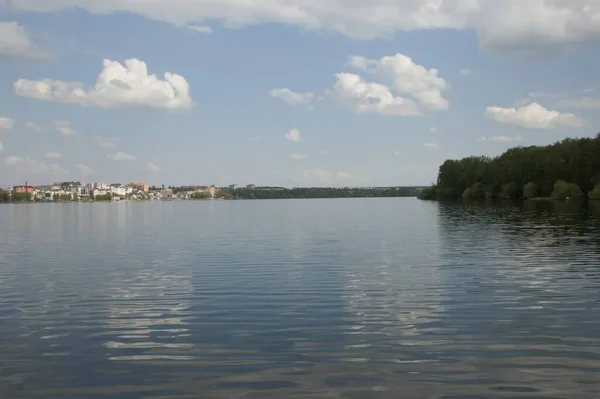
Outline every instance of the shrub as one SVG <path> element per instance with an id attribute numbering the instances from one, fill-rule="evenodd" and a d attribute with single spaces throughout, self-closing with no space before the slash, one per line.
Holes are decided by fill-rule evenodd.
<path id="1" fill-rule="evenodd" d="M 595 186 L 593 190 L 588 193 L 588 198 L 591 200 L 600 200 L 600 184 L 599 184 Z"/>
<path id="2" fill-rule="evenodd" d="M 554 189 L 552 193 L 552 197 L 557 200 L 568 200 L 572 199 L 574 200 L 581 199 L 585 196 L 582 191 L 578 185 L 573 183 L 569 183 L 563 180 L 557 180 L 554 185 Z"/>
<path id="3" fill-rule="evenodd" d="M 437 197 L 436 193 L 436 189 L 435 185 L 430 187 L 426 188 L 421 191 L 418 198 L 422 200 L 435 200 Z"/>
<path id="4" fill-rule="evenodd" d="M 529 182 L 524 186 L 523 191 L 523 197 L 524 199 L 528 199 L 535 198 L 538 194 L 538 190 L 537 185 L 533 182 Z"/>

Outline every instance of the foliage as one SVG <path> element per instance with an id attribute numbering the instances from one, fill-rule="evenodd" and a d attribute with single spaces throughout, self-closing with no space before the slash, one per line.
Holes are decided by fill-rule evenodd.
<path id="1" fill-rule="evenodd" d="M 569 183 L 563 180 L 559 180 L 555 182 L 554 189 L 552 193 L 552 197 L 557 200 L 581 199 L 585 196 L 579 186 L 573 183 Z"/>
<path id="2" fill-rule="evenodd" d="M 511 148 L 496 158 L 480 157 L 469 157 L 458 160 L 447 160 L 440 166 L 436 185 L 420 196 L 428 198 L 460 198 L 465 195 L 469 198 L 482 198 L 481 189 L 486 186 L 491 187 L 492 198 L 518 198 L 549 197 L 554 190 L 554 184 L 558 179 L 572 183 L 585 192 L 592 190 L 595 186 L 600 184 L 600 133 L 594 138 L 567 139 L 547 146 L 535 146 Z M 578 197 L 579 194 L 574 185 L 570 190 L 570 198 Z M 486 189 L 484 193 L 489 194 L 490 190 Z M 482 186 L 473 186 L 478 182 Z"/>
<path id="3" fill-rule="evenodd" d="M 32 197 L 30 193 L 26 192 L 16 192 L 12 191 L 10 201 L 13 202 L 26 202 L 31 201 Z"/>
<path id="4" fill-rule="evenodd" d="M 429 187 L 425 188 L 419 193 L 418 198 L 422 200 L 434 200 L 437 198 L 436 195 L 436 190 L 435 186 L 431 186 L 433 187 Z"/>
<path id="5" fill-rule="evenodd" d="M 190 198 L 195 199 L 210 199 L 211 197 L 210 193 L 206 192 L 193 192 L 195 193 L 191 194 Z"/>
<path id="6" fill-rule="evenodd" d="M 533 182 L 529 182 L 524 186 L 523 191 L 523 198 L 526 199 L 530 199 L 534 198 L 538 196 L 538 189 L 537 185 Z"/>
<path id="7" fill-rule="evenodd" d="M 103 195 L 95 195 L 94 197 L 94 201 L 111 201 L 112 199 L 112 195 L 110 192 Z"/>
<path id="8" fill-rule="evenodd" d="M 469 187 L 465 189 L 462 195 L 463 199 L 489 199 L 493 197 L 493 190 L 491 186 L 487 185 L 478 182 Z"/>
<path id="9" fill-rule="evenodd" d="M 588 193 L 588 199 L 593 200 L 600 200 L 600 184 L 599 184 L 595 186 L 593 190 Z"/>
<path id="10" fill-rule="evenodd" d="M 5 190 L 0 190 L 0 201 L 1 203 L 5 203 L 10 202 L 11 198 L 10 192 Z"/>
<path id="11" fill-rule="evenodd" d="M 420 187 L 397 187 L 375 188 L 345 188 L 323 187 L 301 187 L 288 189 L 279 187 L 257 187 L 255 188 L 221 189 L 214 196 L 218 198 L 233 199 L 280 199 L 303 198 L 356 198 L 379 197 L 417 197 L 420 192 Z"/>
<path id="12" fill-rule="evenodd" d="M 502 185 L 500 194 L 500 198 L 505 199 L 515 199 L 520 197 L 522 193 L 520 192 L 519 187 L 516 183 L 512 182 Z"/>

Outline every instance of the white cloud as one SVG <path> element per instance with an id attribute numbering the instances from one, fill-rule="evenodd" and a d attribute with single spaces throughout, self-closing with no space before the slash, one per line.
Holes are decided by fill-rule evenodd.
<path id="1" fill-rule="evenodd" d="M 557 106 L 568 108 L 577 109 L 600 109 L 600 97 L 594 96 L 585 96 L 580 98 L 566 98 L 558 102 Z"/>
<path id="2" fill-rule="evenodd" d="M 301 160 L 306 158 L 306 156 L 301 154 L 292 154 L 290 157 L 290 159 L 295 160 Z"/>
<path id="3" fill-rule="evenodd" d="M 15 122 L 12 119 L 4 117 L 0 117 L 0 130 L 11 130 L 15 126 Z"/>
<path id="4" fill-rule="evenodd" d="M 3 146 L 2 142 L 0 142 L 0 152 L 2 152 L 4 147 Z"/>
<path id="5" fill-rule="evenodd" d="M 372 112 L 386 115 L 409 116 L 421 115 L 426 111 L 443 111 L 449 108 L 447 100 L 441 94 L 447 87 L 445 80 L 439 77 L 436 69 L 428 69 L 415 63 L 410 57 L 399 53 L 392 56 L 385 56 L 378 60 L 370 59 L 360 56 L 352 56 L 349 61 L 349 65 L 361 70 L 383 82 L 381 83 L 372 83 L 363 81 L 359 75 L 347 73 L 338 73 L 334 91 L 342 104 L 359 112 Z"/>
<path id="6" fill-rule="evenodd" d="M 55 124 L 55 128 L 61 135 L 66 136 L 70 136 L 78 134 L 72 129 L 72 128 L 69 121 L 55 121 L 54 124 Z"/>
<path id="7" fill-rule="evenodd" d="M 326 156 L 329 155 L 329 151 L 327 150 L 321 150 L 320 153 L 322 156 Z"/>
<path id="8" fill-rule="evenodd" d="M 435 133 L 437 132 L 437 128 L 435 127 L 430 127 L 429 129 L 430 133 Z"/>
<path id="9" fill-rule="evenodd" d="M 42 127 L 31 121 L 27 121 L 23 124 L 26 128 L 35 132 L 41 132 L 47 130 L 43 127 Z"/>
<path id="10" fill-rule="evenodd" d="M 437 149 L 439 148 L 439 144 L 432 142 L 428 143 L 424 143 L 423 145 L 425 148 L 432 149 Z"/>
<path id="11" fill-rule="evenodd" d="M 596 91 L 595 90 L 594 88 L 586 88 L 581 91 L 583 93 L 590 94 L 588 93 L 592 93 Z"/>
<path id="12" fill-rule="evenodd" d="M 334 87 L 334 92 L 339 102 L 343 105 L 359 113 L 375 113 L 392 116 L 414 116 L 421 115 L 417 105 L 411 100 L 398 96 L 394 96 L 388 87 L 382 84 L 365 82 L 359 75 L 347 73 L 336 73 L 337 81 Z"/>
<path id="13" fill-rule="evenodd" d="M 112 148 L 116 147 L 116 143 L 118 139 L 114 137 L 110 138 L 105 138 L 101 136 L 96 136 L 95 139 L 95 143 L 98 147 L 107 148 Z"/>
<path id="14" fill-rule="evenodd" d="M 188 28 L 197 32 L 202 33 L 209 34 L 213 33 L 213 29 L 212 28 L 208 26 L 198 25 L 189 25 Z"/>
<path id="15" fill-rule="evenodd" d="M 278 98 L 290 105 L 296 105 L 303 104 L 310 105 L 315 98 L 314 93 L 310 92 L 294 92 L 287 88 L 278 88 L 270 91 L 270 96 Z"/>
<path id="16" fill-rule="evenodd" d="M 133 156 L 124 152 L 118 152 L 114 154 L 107 154 L 106 157 L 115 161 L 133 161 L 137 159 Z"/>
<path id="17" fill-rule="evenodd" d="M 155 164 L 151 162 L 148 162 L 147 167 L 148 165 L 148 169 L 152 172 L 156 172 L 155 173 L 160 171 L 161 170 L 160 167 Z"/>
<path id="18" fill-rule="evenodd" d="M 56 152 L 47 152 L 45 155 L 47 158 L 56 159 L 62 158 L 62 155 L 60 153 Z"/>
<path id="19" fill-rule="evenodd" d="M 142 107 L 172 109 L 189 109 L 192 105 L 192 100 L 189 94 L 189 86 L 185 78 L 179 75 L 167 72 L 164 75 L 164 80 L 160 80 L 155 74 L 149 74 L 145 63 L 136 59 L 129 59 L 125 61 L 125 65 L 104 59 L 104 68 L 98 77 L 95 86 L 86 89 L 84 83 L 76 82 L 69 82 L 47 79 L 35 81 L 20 79 L 14 83 L 16 95 L 41 100 L 81 105 L 81 106 L 109 108 L 114 107 Z"/>
<path id="20" fill-rule="evenodd" d="M 299 130 L 297 129 L 293 129 L 286 133 L 284 137 L 288 140 L 294 142 L 298 142 L 302 140 L 301 134 Z"/>
<path id="21" fill-rule="evenodd" d="M 486 142 L 490 141 L 501 142 L 509 142 L 520 141 L 523 139 L 519 136 L 513 136 L 515 137 L 506 136 L 493 136 L 488 139 L 487 137 L 483 136 L 477 139 L 478 142 Z"/>
<path id="22" fill-rule="evenodd" d="M 490 138 L 492 141 L 503 142 L 507 142 L 520 141 L 522 137 L 518 136 L 511 137 L 507 136 L 494 136 Z"/>
<path id="23" fill-rule="evenodd" d="M 11 59 L 33 61 L 41 61 L 48 60 L 52 58 L 50 54 L 43 51 L 36 45 L 31 40 L 27 31 L 24 27 L 13 21 L 0 21 L 0 60 L 5 59 Z"/>
<path id="24" fill-rule="evenodd" d="M 460 73 L 461 76 L 467 77 L 472 75 L 472 71 L 471 70 L 467 68 L 462 68 L 464 69 L 461 69 L 459 73 Z"/>
<path id="25" fill-rule="evenodd" d="M 315 168 L 303 171 L 304 178 L 310 182 L 322 184 L 332 184 L 338 181 L 342 180 L 347 180 L 352 179 L 353 176 L 351 174 L 344 172 L 332 172 L 326 171 L 320 168 Z"/>
<path id="26" fill-rule="evenodd" d="M 92 169 L 88 166 L 84 164 L 77 164 L 76 167 L 79 171 L 79 173 L 83 176 L 88 176 L 92 174 Z"/>
<path id="27" fill-rule="evenodd" d="M 47 164 L 42 162 L 40 163 L 32 159 L 13 155 L 6 158 L 4 162 L 6 166 L 14 168 L 18 171 L 23 173 L 40 174 L 56 176 L 61 176 L 66 175 L 70 172 L 65 168 L 61 167 L 59 163 L 55 163 Z"/>
<path id="28" fill-rule="evenodd" d="M 535 102 L 520 108 L 487 107 L 486 112 L 487 116 L 500 123 L 518 126 L 523 128 L 532 129 L 545 129 L 568 128 L 577 128 L 582 126 L 583 122 L 580 118 L 573 114 L 569 113 L 561 113 L 555 110 L 549 110 Z"/>
<path id="29" fill-rule="evenodd" d="M 139 14 L 154 20 L 166 21 L 177 26 L 195 25 L 207 21 L 221 21 L 226 28 L 238 28 L 251 25 L 276 23 L 308 30 L 333 32 L 356 38 L 369 39 L 377 37 L 393 37 L 395 32 L 419 29 L 473 29 L 483 45 L 497 49 L 538 49 L 554 45 L 568 46 L 573 43 L 598 41 L 600 36 L 600 0 L 504 0 L 500 1 L 454 0 L 340 0 L 328 2 L 313 0 L 273 0 L 266 2 L 239 0 L 178 0 L 175 7 L 171 2 L 130 0 L 111 1 L 101 0 L 14 0 L 7 2 L 12 9 L 47 12 L 80 7 L 90 12 L 101 15 L 117 12 L 129 12 Z"/>
<path id="30" fill-rule="evenodd" d="M 353 177 L 353 175 L 349 173 L 345 172 L 338 172 L 334 175 L 339 179 L 343 180 L 352 179 Z"/>

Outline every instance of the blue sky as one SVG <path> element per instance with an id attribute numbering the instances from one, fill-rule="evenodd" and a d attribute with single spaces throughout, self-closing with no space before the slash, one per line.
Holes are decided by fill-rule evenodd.
<path id="1" fill-rule="evenodd" d="M 472 0 L 338 0 L 329 5 L 313 0 L 275 0 L 269 3 L 235 0 L 122 1 L 79 0 L 0 0 L 0 187 L 28 181 L 35 184 L 66 180 L 118 182 L 143 181 L 152 184 L 250 184 L 296 186 L 319 185 L 419 185 L 434 182 L 438 167 L 445 159 L 476 155 L 497 155 L 512 146 L 548 144 L 568 136 L 593 136 L 599 131 L 600 87 L 598 47 L 600 36 L 600 0 L 533 0 L 527 4 L 514 0 L 491 2 Z M 143 61 L 152 77 L 141 78 L 140 66 Z M 166 72 L 179 76 L 165 79 Z"/>

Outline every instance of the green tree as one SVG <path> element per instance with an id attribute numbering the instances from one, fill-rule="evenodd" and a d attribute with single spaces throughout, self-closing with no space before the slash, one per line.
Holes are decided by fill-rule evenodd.
<path id="1" fill-rule="evenodd" d="M 530 199 L 534 198 L 538 196 L 538 190 L 537 185 L 533 182 L 529 182 L 524 186 L 523 191 L 523 198 L 526 199 Z"/>
<path id="2" fill-rule="evenodd" d="M 588 199 L 593 200 L 600 200 L 600 184 L 599 184 L 595 186 L 593 190 L 588 193 Z"/>
<path id="3" fill-rule="evenodd" d="M 437 197 L 436 191 L 436 187 L 435 186 L 431 186 L 431 187 L 424 188 L 419 194 L 418 198 L 424 200 L 435 200 Z"/>
<path id="4" fill-rule="evenodd" d="M 519 187 L 516 183 L 512 182 L 502 185 L 500 197 L 504 199 L 514 199 L 519 197 L 520 195 L 519 191 Z"/>
<path id="5" fill-rule="evenodd" d="M 554 189 L 552 193 L 552 197 L 557 200 L 569 200 L 571 199 L 576 200 L 581 199 L 585 196 L 579 186 L 573 183 L 569 183 L 563 180 L 557 180 L 554 185 Z"/>

